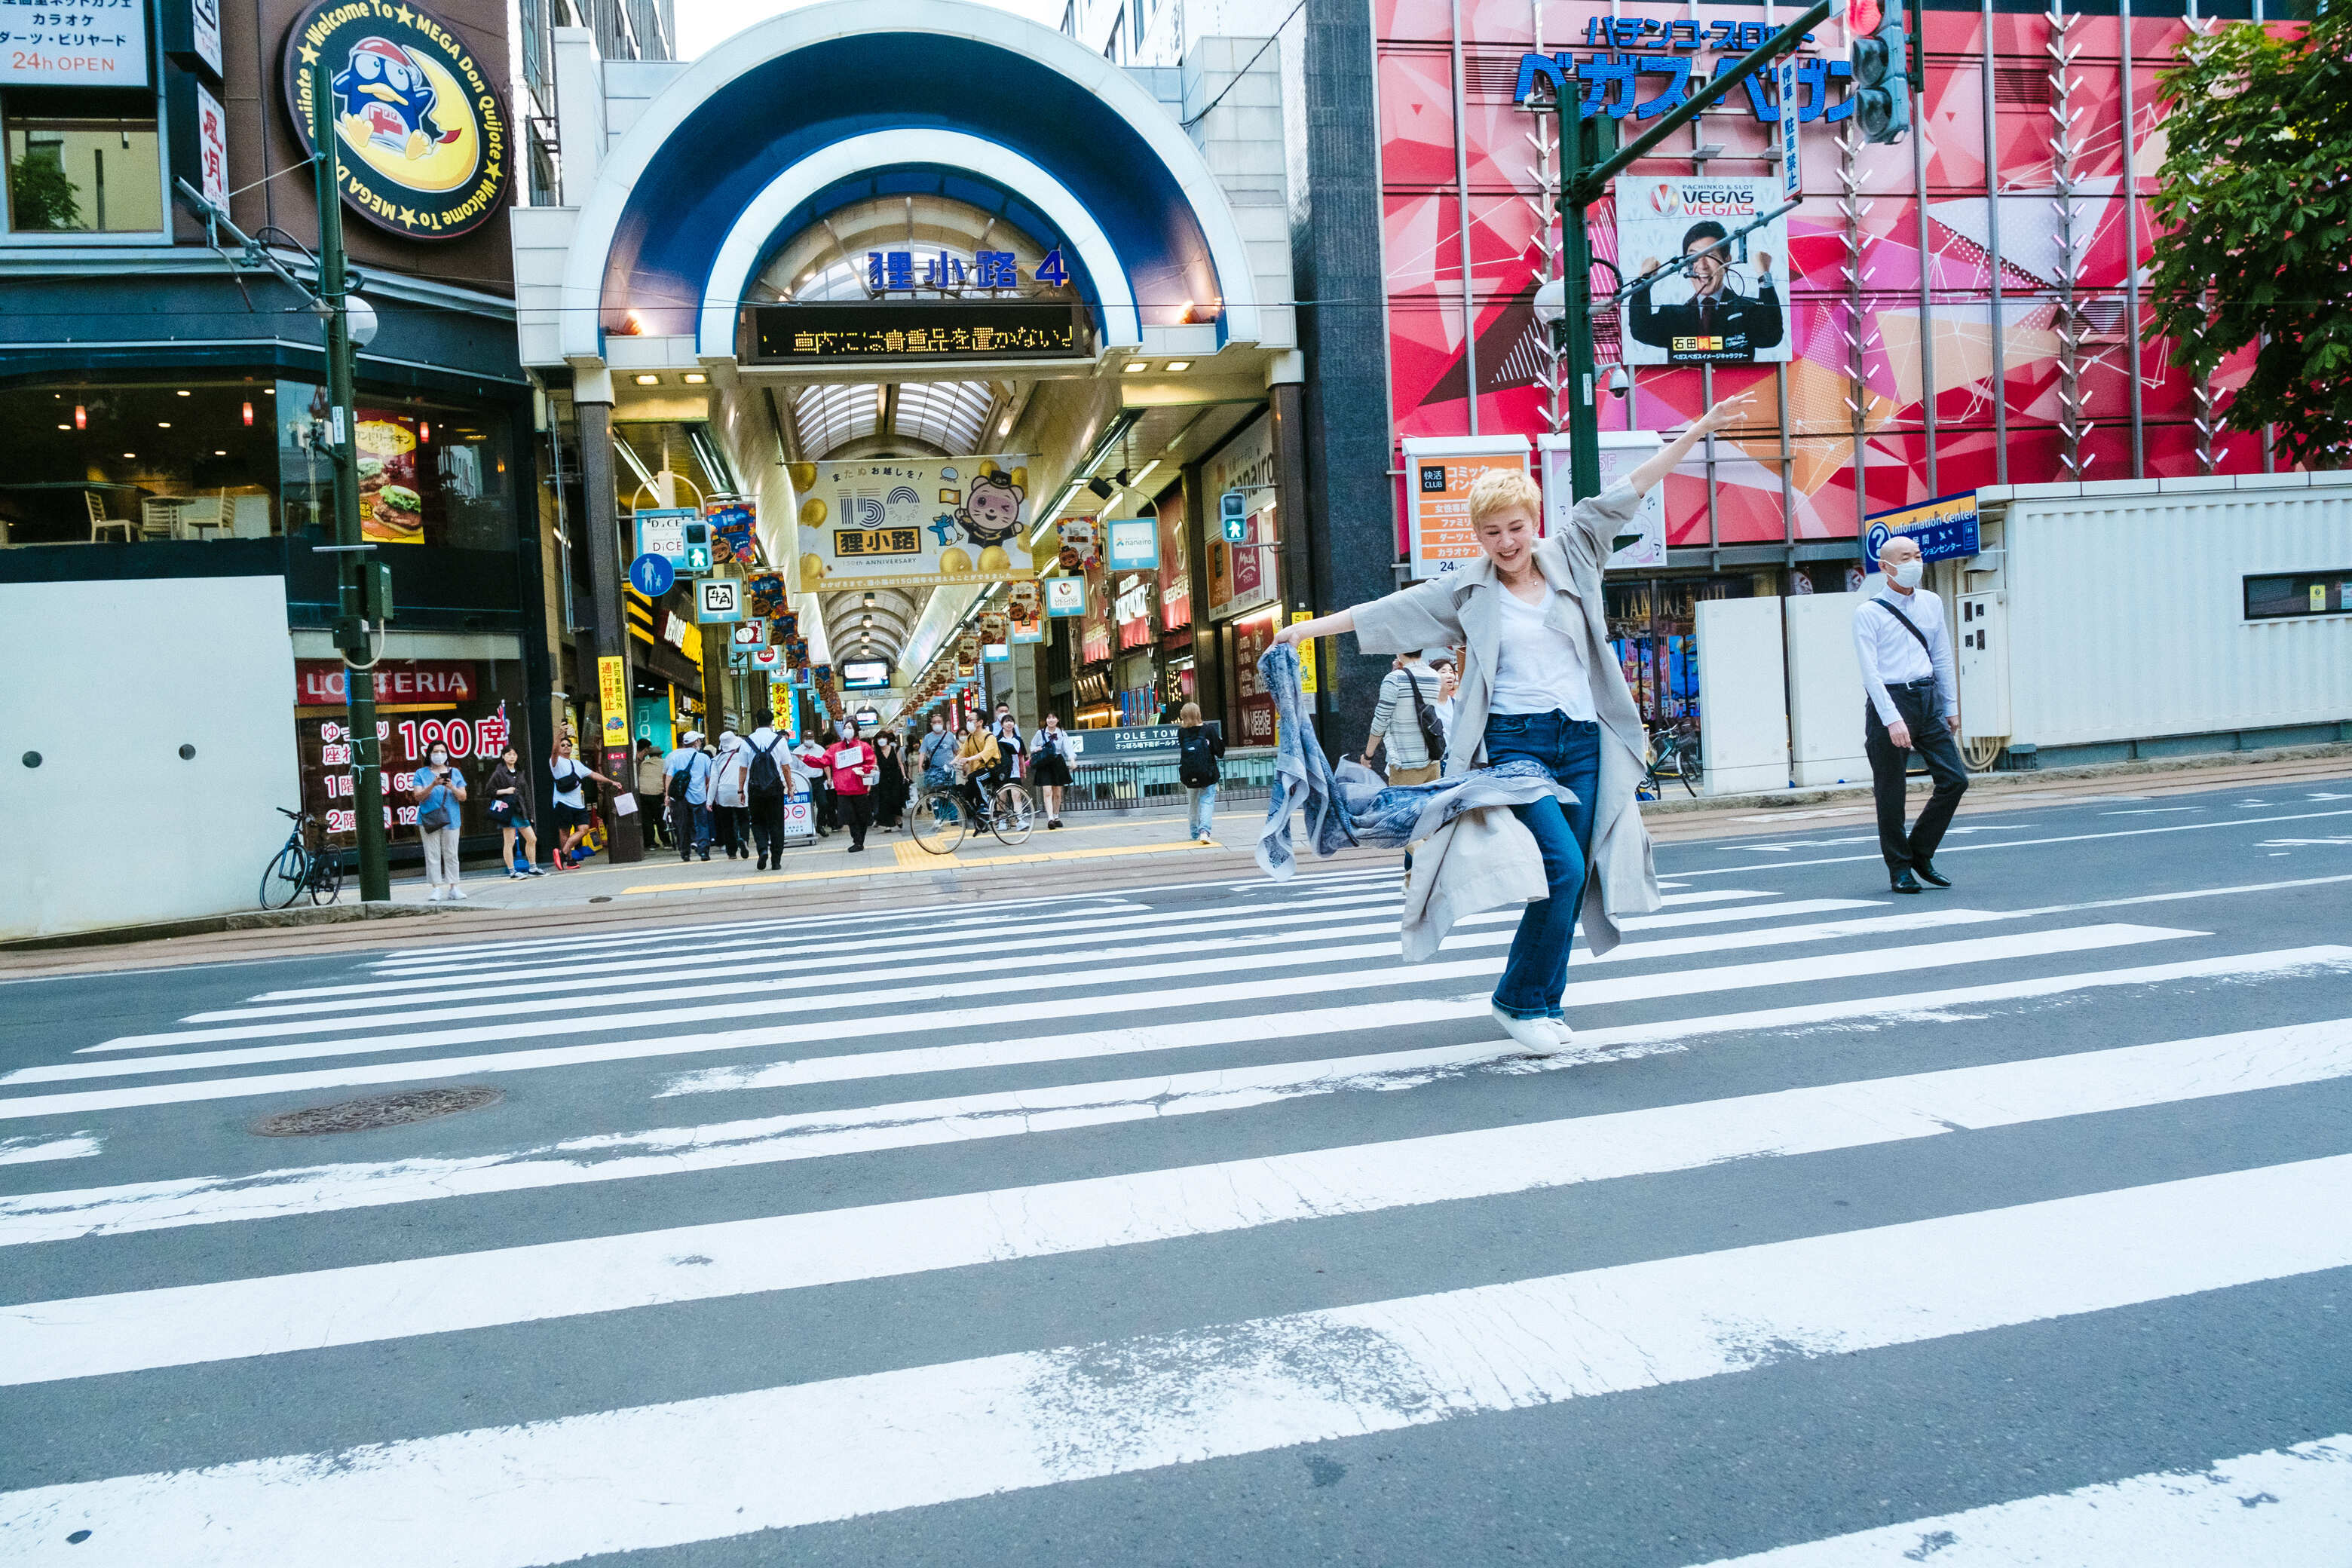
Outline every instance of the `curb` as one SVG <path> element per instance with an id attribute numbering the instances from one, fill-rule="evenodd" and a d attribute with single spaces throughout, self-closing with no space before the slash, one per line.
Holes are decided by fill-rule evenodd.
<path id="1" fill-rule="evenodd" d="M 386 902 L 305 907 L 273 910 L 258 910 L 116 927 L 0 942 L 0 954 L 117 944 L 241 931 L 343 924 L 374 920 L 440 915 L 447 910 L 432 905 L 404 905 Z"/>
<path id="2" fill-rule="evenodd" d="M 2297 761 L 2352 757 L 2352 743 L 2333 742 L 2312 745 L 2221 752 L 2201 752 L 2184 756 L 2009 772 L 1970 773 L 1969 788 L 2000 793 L 2055 783 L 2168 773 Z M 1872 787 L 1866 780 L 1862 784 L 1745 793 L 1641 803 L 1644 819 L 1723 809 L 1774 809 L 1872 798 Z M 1911 780 L 1914 786 L 1929 786 L 1925 775 Z"/>

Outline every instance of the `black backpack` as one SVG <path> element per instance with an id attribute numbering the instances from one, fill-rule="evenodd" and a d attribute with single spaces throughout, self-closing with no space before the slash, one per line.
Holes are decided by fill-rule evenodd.
<path id="1" fill-rule="evenodd" d="M 1192 728 L 1188 737 L 1180 740 L 1179 779 L 1185 787 L 1202 788 L 1219 783 L 1221 775 L 1210 728 L 1204 724 Z"/>
<path id="2" fill-rule="evenodd" d="M 748 793 L 751 797 L 765 799 L 780 796 L 787 793 L 782 773 L 774 757 L 774 748 L 782 742 L 779 737 L 766 748 L 750 746 L 756 755 L 749 766 Z"/>

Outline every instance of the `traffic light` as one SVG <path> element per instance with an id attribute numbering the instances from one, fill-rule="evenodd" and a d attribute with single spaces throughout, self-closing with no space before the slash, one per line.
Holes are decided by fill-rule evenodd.
<path id="1" fill-rule="evenodd" d="M 1869 143 L 1899 144 L 1909 131 L 1911 48 L 1906 26 L 1906 0 L 1898 0 L 1883 10 L 1878 0 L 1849 0 L 1847 10 L 1856 121 Z"/>

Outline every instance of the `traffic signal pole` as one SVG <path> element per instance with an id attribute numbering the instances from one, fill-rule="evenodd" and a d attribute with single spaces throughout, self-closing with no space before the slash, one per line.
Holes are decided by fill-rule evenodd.
<path id="1" fill-rule="evenodd" d="M 1586 500 L 1601 494 L 1598 452 L 1599 426 L 1591 323 L 1590 209 L 1606 196 L 1609 182 L 1779 56 L 1796 48 L 1807 33 L 1830 16 L 1833 0 L 1819 0 L 1802 16 L 1712 80 L 1707 87 L 1662 116 L 1649 131 L 1622 149 L 1604 156 L 1597 144 L 1588 169 L 1581 84 L 1571 78 L 1558 92 L 1562 163 L 1560 207 L 1563 217 L 1564 315 L 1555 327 L 1555 345 L 1566 360 L 1570 389 L 1570 479 L 1573 500 Z M 1784 103 L 1781 112 L 1793 112 L 1796 106 Z"/>
<path id="2" fill-rule="evenodd" d="M 310 68 L 311 121 L 320 230 L 319 294 L 326 308 L 326 351 L 331 410 L 329 432 L 339 590 L 335 640 L 344 658 L 360 889 L 362 901 L 383 901 L 390 898 L 381 752 L 378 737 L 368 626 L 389 619 L 388 569 L 373 562 L 362 533 L 355 455 L 356 422 L 353 354 L 348 309 L 350 291 L 341 216 L 339 146 L 328 66 L 322 59 Z"/>

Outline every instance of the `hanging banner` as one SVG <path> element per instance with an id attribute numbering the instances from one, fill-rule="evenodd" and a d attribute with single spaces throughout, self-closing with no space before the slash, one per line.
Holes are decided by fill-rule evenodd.
<path id="1" fill-rule="evenodd" d="M 1664 486 L 1655 486 L 1645 494 L 1628 531 L 1639 535 L 1614 551 L 1605 562 L 1605 569 L 1660 568 L 1668 564 Z M 1544 532 L 1550 535 L 1565 528 L 1573 506 L 1570 443 L 1566 435 L 1538 437 L 1542 490 L 1545 498 Z M 1604 493 L 1663 447 L 1663 439 L 1655 431 L 1601 432 L 1598 444 L 1600 479 Z"/>
<path id="2" fill-rule="evenodd" d="M 1683 271 L 1633 291 L 1625 302 L 1623 355 L 1627 364 L 1741 364 L 1790 361 L 1781 291 L 1789 251 L 1787 214 L 1746 235 L 1738 232 L 1782 204 L 1778 176 L 1623 176 L 1614 182 L 1619 254 L 1629 281 L 1678 258 L 1696 258 Z"/>
<path id="3" fill-rule="evenodd" d="M 1039 644 L 1045 640 L 1042 586 L 1036 582 L 1013 583 L 1009 591 L 1008 612 L 1011 644 Z"/>
<path id="4" fill-rule="evenodd" d="M 781 574 L 766 573 L 754 575 L 748 579 L 749 612 L 753 617 L 776 623 L 779 637 L 790 637 L 796 629 L 792 617 L 786 613 L 784 581 Z"/>
<path id="5" fill-rule="evenodd" d="M 1090 518 L 1064 520 L 1057 527 L 1059 541 L 1059 564 L 1065 573 L 1080 574 L 1094 563 L 1098 553 L 1098 531 L 1097 520 Z"/>
<path id="6" fill-rule="evenodd" d="M 1023 544 L 1029 525 L 1027 456 L 942 459 L 878 459 L 821 463 L 800 512 L 799 591 L 825 592 L 1033 580 L 1036 573 Z"/>
<path id="7" fill-rule="evenodd" d="M 1113 521 L 1108 523 L 1108 568 L 1115 572 L 1157 569 L 1160 565 L 1158 521 L 1155 514 L 1132 519 Z"/>
<path id="8" fill-rule="evenodd" d="M 1043 584 L 1045 595 L 1046 614 L 1052 618 L 1082 617 L 1087 612 L 1087 594 L 1086 580 L 1082 575 L 1048 578 Z"/>
<path id="9" fill-rule="evenodd" d="M 1203 465 L 1203 490 L 1221 498 L 1221 527 L 1208 538 L 1208 619 L 1226 621 L 1278 598 L 1277 553 L 1278 532 L 1274 485 L 1275 458 L 1270 418 L 1263 416 L 1230 440 Z M 1222 497 L 1230 491 L 1242 494 L 1244 511 L 1239 541 L 1232 538 L 1222 521 Z"/>
<path id="10" fill-rule="evenodd" d="M 713 502 L 704 510 L 709 528 L 713 564 L 723 565 L 731 563 L 750 570 L 765 565 L 756 531 L 757 508 L 752 502 Z"/>
<path id="11" fill-rule="evenodd" d="M 1402 442 L 1408 494 L 1408 553 L 1414 579 L 1433 578 L 1476 558 L 1481 552 L 1470 524 L 1467 503 L 1471 487 L 1481 474 L 1492 468 L 1528 473 L 1529 443 L 1524 436 L 1502 435 L 1490 437 L 1409 438 Z"/>

